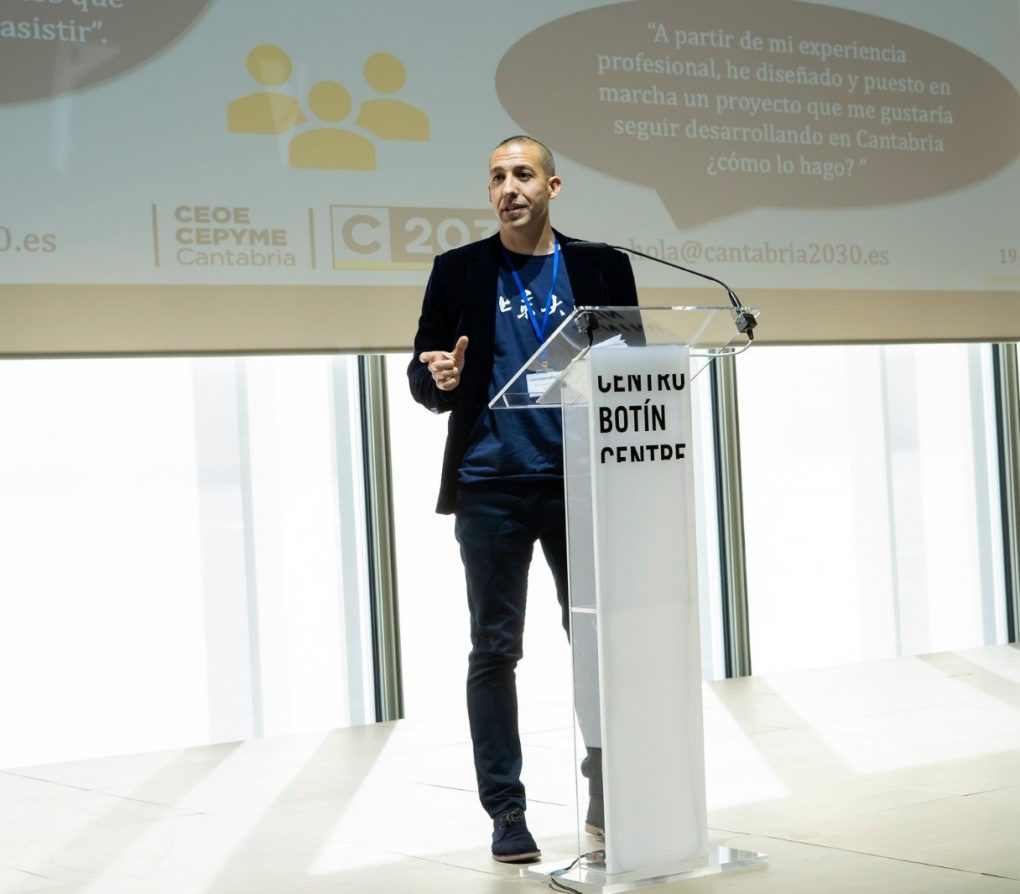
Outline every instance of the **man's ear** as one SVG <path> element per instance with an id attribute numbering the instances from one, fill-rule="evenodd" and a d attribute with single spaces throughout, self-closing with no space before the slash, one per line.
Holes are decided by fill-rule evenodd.
<path id="1" fill-rule="evenodd" d="M 554 175 L 548 179 L 549 194 L 550 199 L 555 198 L 561 188 L 562 184 L 561 177 Z"/>

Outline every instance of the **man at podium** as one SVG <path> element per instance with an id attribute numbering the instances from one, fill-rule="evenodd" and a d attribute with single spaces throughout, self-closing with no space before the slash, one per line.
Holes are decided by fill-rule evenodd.
<path id="1" fill-rule="evenodd" d="M 413 398 L 435 413 L 450 412 L 437 512 L 455 515 L 455 530 L 465 568 L 472 646 L 468 662 L 467 703 L 480 801 L 493 821 L 492 854 L 497 861 L 515 863 L 539 860 L 541 853 L 527 826 L 514 668 L 521 657 L 528 572 L 536 540 L 540 543 L 554 579 L 565 628 L 569 631 L 567 555 L 560 409 L 551 407 L 494 412 L 486 405 L 577 305 L 637 305 L 637 292 L 628 257 L 607 247 L 586 246 L 552 229 L 548 208 L 563 186 L 549 148 L 531 137 L 517 135 L 500 142 L 489 158 L 488 199 L 498 221 L 498 232 L 488 239 L 456 248 L 436 257 L 425 294 L 408 375 Z M 582 768 L 590 783 L 589 827 L 601 828 L 600 752 L 591 750 Z"/>

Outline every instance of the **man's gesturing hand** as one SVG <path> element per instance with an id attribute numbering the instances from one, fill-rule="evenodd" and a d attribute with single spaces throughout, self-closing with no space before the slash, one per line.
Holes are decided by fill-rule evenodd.
<path id="1" fill-rule="evenodd" d="M 445 391 L 450 391 L 458 387 L 461 373 L 463 369 L 465 352 L 468 345 L 468 340 L 467 336 L 460 336 L 452 352 L 442 351 L 425 351 L 420 354 L 419 360 L 426 364 L 438 389 Z"/>

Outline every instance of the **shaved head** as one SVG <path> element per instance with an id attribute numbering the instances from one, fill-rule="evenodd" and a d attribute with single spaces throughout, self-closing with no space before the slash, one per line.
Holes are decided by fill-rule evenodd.
<path id="1" fill-rule="evenodd" d="M 539 160 L 546 178 L 555 176 L 555 162 L 551 150 L 541 142 L 529 136 L 519 134 L 504 139 L 494 148 L 493 152 L 511 145 L 529 145 L 535 147 L 539 153 Z"/>

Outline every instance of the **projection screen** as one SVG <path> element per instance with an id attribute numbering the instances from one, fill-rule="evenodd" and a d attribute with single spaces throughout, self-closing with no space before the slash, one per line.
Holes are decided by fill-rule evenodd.
<path id="1" fill-rule="evenodd" d="M 573 236 L 629 247 L 719 276 L 763 313 L 758 331 L 761 343 L 1020 339 L 1020 4 L 1015 0 L 853 0 L 819 3 L 790 0 L 641 0 L 604 4 L 558 0 L 339 3 L 327 0 L 256 4 L 228 0 L 0 0 L 0 356 L 401 349 L 409 346 L 433 255 L 496 231 L 485 193 L 487 156 L 499 139 L 528 132 L 552 147 L 565 186 L 552 207 L 556 228 Z M 634 258 L 643 305 L 724 304 L 725 293 L 679 271 Z"/>

